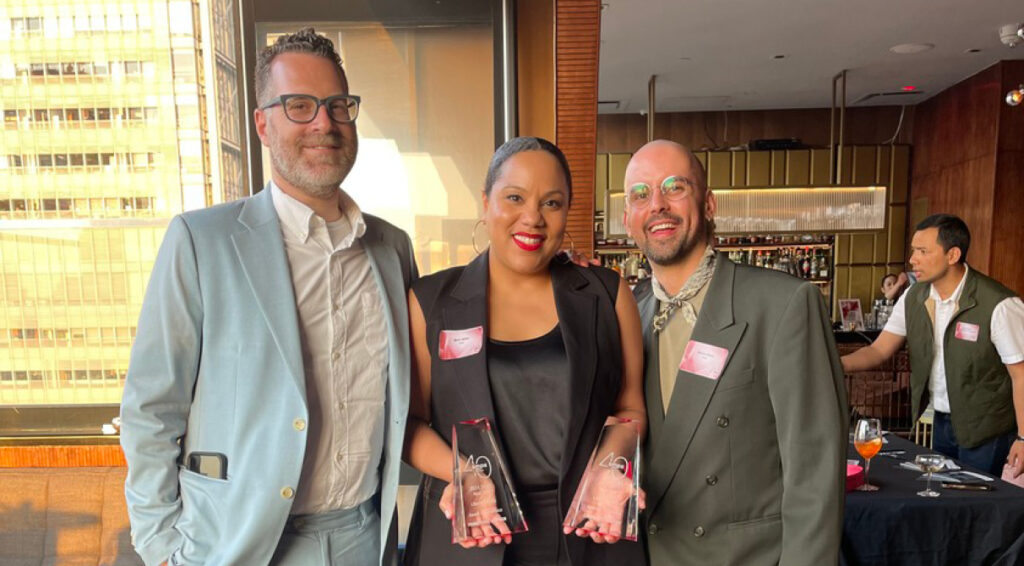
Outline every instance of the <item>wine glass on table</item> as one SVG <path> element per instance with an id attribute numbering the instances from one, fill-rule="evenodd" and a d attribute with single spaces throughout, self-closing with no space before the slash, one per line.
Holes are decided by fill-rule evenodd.
<path id="1" fill-rule="evenodd" d="M 930 488 L 930 483 L 933 472 L 942 471 L 945 460 L 944 456 L 937 454 L 920 454 L 915 457 L 915 462 L 927 475 L 926 489 L 916 494 L 923 497 L 936 497 L 941 496 L 939 492 L 935 491 Z"/>
<path id="2" fill-rule="evenodd" d="M 878 486 L 869 484 L 868 477 L 871 459 L 880 451 L 883 442 L 880 421 L 874 418 L 865 418 L 857 421 L 854 433 L 854 446 L 856 450 L 865 460 L 865 480 L 863 484 L 855 489 L 861 491 L 878 491 Z"/>

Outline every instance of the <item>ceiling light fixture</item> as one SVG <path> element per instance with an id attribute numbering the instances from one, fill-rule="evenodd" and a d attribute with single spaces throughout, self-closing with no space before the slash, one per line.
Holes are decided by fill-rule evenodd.
<path id="1" fill-rule="evenodd" d="M 1024 40 L 1024 25 L 1015 23 L 1001 26 L 999 30 L 1000 41 L 1008 47 L 1013 48 Z"/>
<path id="2" fill-rule="evenodd" d="M 908 43 L 896 45 L 890 48 L 890 51 L 894 53 L 903 55 L 910 54 L 914 54 L 929 50 L 934 48 L 934 44 L 926 43 Z"/>
<path id="3" fill-rule="evenodd" d="M 1018 89 L 1015 89 L 1008 92 L 1005 99 L 1008 105 L 1014 107 L 1020 105 L 1024 100 L 1024 84 L 1021 84 Z"/>

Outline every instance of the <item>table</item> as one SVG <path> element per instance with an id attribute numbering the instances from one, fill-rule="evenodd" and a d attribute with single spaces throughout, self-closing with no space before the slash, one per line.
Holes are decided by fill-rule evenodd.
<path id="1" fill-rule="evenodd" d="M 915 455 L 932 452 L 890 433 L 882 451 L 905 450 L 901 455 L 878 455 L 871 461 L 870 482 L 881 487 L 877 492 L 848 492 L 846 499 L 843 536 L 840 563 L 845 566 L 890 565 L 908 566 L 927 565 L 987 565 L 1010 566 L 1024 563 L 1024 490 L 995 478 L 993 492 L 946 490 L 934 479 L 931 486 L 943 494 L 936 498 L 925 498 L 916 495 L 926 484 L 916 479 L 922 473 L 899 468 L 900 461 L 913 461 Z M 848 458 L 861 460 L 850 445 Z"/>

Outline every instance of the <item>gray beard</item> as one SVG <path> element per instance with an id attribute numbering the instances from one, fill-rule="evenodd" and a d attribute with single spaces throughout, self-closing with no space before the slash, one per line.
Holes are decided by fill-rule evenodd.
<path id="1" fill-rule="evenodd" d="M 336 174 L 327 174 L 317 175 L 308 170 L 298 167 L 282 158 L 280 152 L 271 151 L 271 160 L 275 171 L 291 184 L 309 196 L 322 199 L 331 197 L 338 189 L 341 183 L 347 175 L 349 168 L 344 168 Z"/>

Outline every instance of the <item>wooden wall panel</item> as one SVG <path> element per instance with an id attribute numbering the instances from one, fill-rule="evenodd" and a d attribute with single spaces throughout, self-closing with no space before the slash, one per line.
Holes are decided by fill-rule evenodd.
<path id="1" fill-rule="evenodd" d="M 567 229 L 579 250 L 593 257 L 593 233 L 594 159 L 596 151 L 596 133 L 601 4 L 599 0 L 559 0 L 555 5 L 555 141 L 566 155 L 573 177 L 574 198 L 569 214 Z"/>
<path id="2" fill-rule="evenodd" d="M 554 0 L 519 0 L 516 4 L 517 73 L 518 119 L 518 135 L 540 137 L 554 141 L 556 137 L 555 82 L 554 32 L 555 24 Z"/>
<path id="3" fill-rule="evenodd" d="M 995 214 L 992 232 L 991 248 L 998 257 L 992 263 L 988 273 L 996 279 L 1019 294 L 1024 294 L 1024 151 L 1002 151 L 997 154 L 996 185 L 994 203 Z M 1024 138 L 1024 129 L 1019 129 L 1018 133 Z M 1024 114 L 1024 107 L 1017 107 L 1018 111 Z"/>
<path id="4" fill-rule="evenodd" d="M 121 447 L 116 445 L 76 446 L 43 446 L 0 446 L 0 468 L 51 467 L 117 467 L 126 465 Z"/>
<path id="5" fill-rule="evenodd" d="M 912 180 L 912 198 L 927 198 L 929 213 L 948 212 L 961 216 L 972 231 L 972 244 L 967 260 L 984 272 L 989 272 L 991 248 L 996 154 L 999 110 L 1003 97 L 998 64 L 994 65 L 950 88 L 918 106 L 915 121 Z"/>
<path id="6" fill-rule="evenodd" d="M 724 152 L 715 152 L 709 154 L 708 161 L 706 167 L 708 187 L 713 189 L 718 188 L 726 188 L 731 185 L 732 175 L 732 161 L 730 153 Z"/>
<path id="7" fill-rule="evenodd" d="M 994 212 L 991 246 L 994 254 L 1009 261 L 994 261 L 989 272 L 992 276 L 1020 294 L 1024 294 L 1024 252 L 1024 174 L 1024 106 L 1012 107 L 1000 103 L 998 150 L 996 157 L 996 178 L 994 194 Z M 1003 61 L 1001 65 L 1002 85 L 1000 92 L 1004 93 L 1024 83 L 1024 61 Z"/>
<path id="8" fill-rule="evenodd" d="M 786 152 L 786 176 L 784 183 L 790 186 L 796 186 L 809 185 L 811 182 L 811 163 L 809 150 L 793 150 Z"/>
<path id="9" fill-rule="evenodd" d="M 732 187 L 743 187 L 747 186 L 747 152 L 732 152 Z"/>

